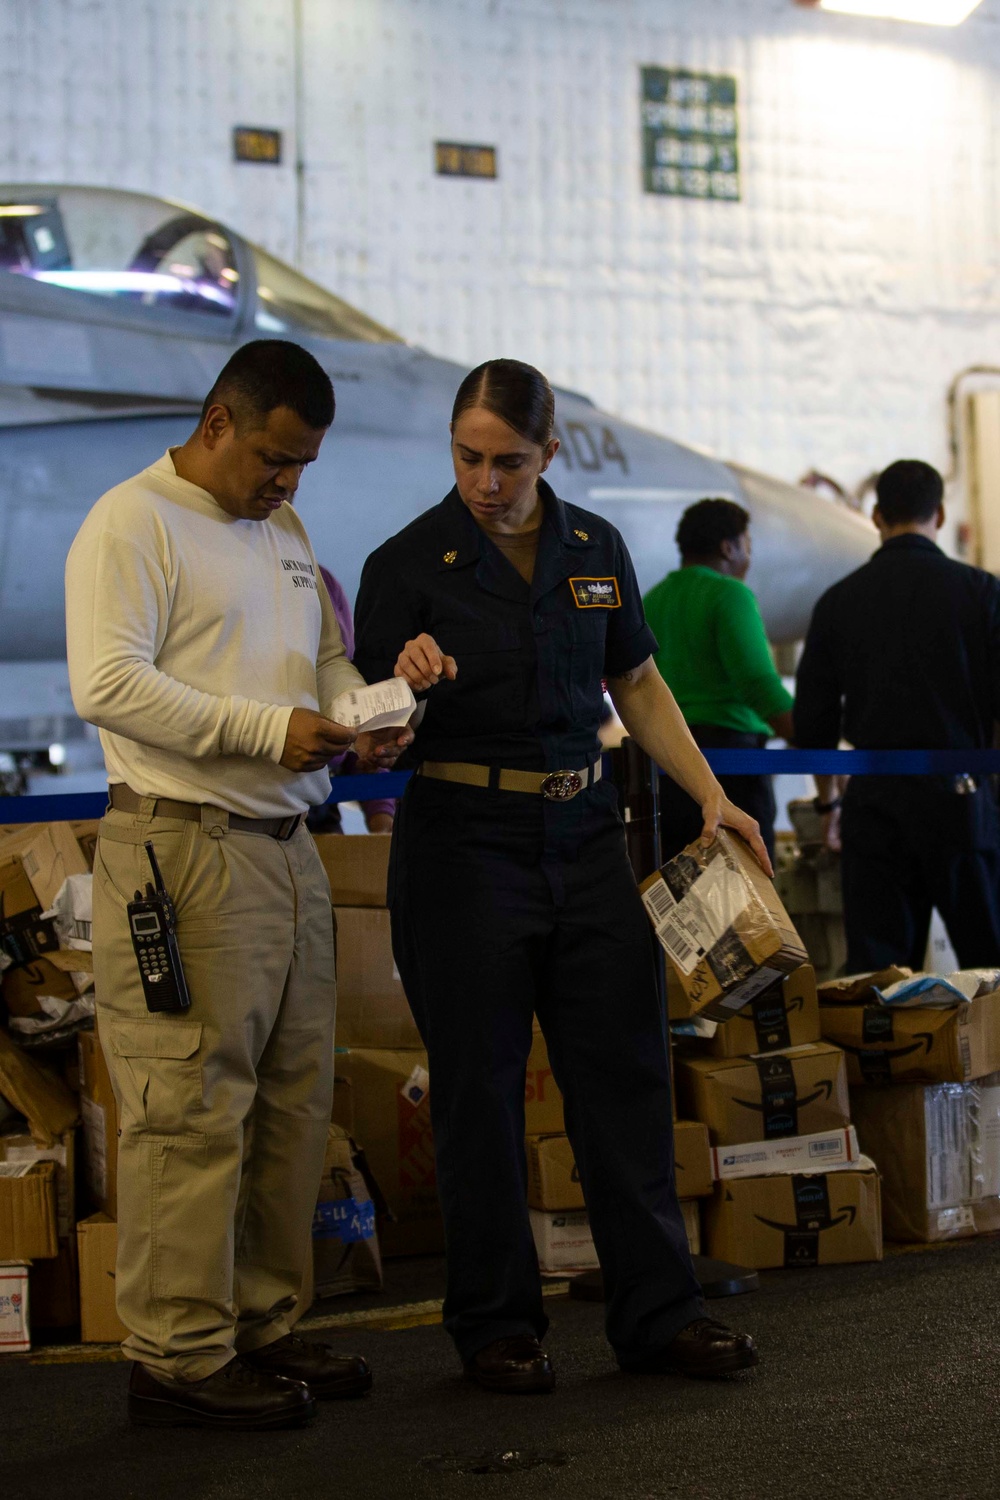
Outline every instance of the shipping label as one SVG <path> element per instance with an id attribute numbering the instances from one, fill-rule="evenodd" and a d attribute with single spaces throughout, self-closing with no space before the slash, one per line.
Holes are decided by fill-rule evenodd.
<path id="1" fill-rule="evenodd" d="M 729 868 L 724 859 L 714 858 L 680 901 L 676 901 L 662 878 L 654 882 L 642 895 L 661 944 L 682 973 L 689 975 L 743 913 L 748 903 L 748 891 L 742 876 Z"/>

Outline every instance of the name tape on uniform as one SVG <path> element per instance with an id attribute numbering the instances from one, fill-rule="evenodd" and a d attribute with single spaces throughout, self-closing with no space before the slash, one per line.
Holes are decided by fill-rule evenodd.
<path id="1" fill-rule="evenodd" d="M 605 608 L 610 609 L 622 607 L 617 577 L 612 576 L 607 578 L 578 577 L 569 579 L 575 602 L 577 608 Z"/>

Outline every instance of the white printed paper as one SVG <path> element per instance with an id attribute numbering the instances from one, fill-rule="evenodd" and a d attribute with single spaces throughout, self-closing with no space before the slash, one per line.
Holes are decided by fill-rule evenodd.
<path id="1" fill-rule="evenodd" d="M 350 690 L 339 695 L 330 707 L 329 718 L 335 722 L 361 732 L 369 732 L 385 728 L 401 728 L 407 724 L 417 705 L 409 684 L 402 678 L 391 678 L 378 683 Z"/>
<path id="2" fill-rule="evenodd" d="M 9 1022 L 11 1032 L 27 1035 L 40 1034 L 78 1023 L 95 1015 L 95 996 L 92 990 L 75 1001 L 67 1001 L 55 996 L 39 995 L 35 997 L 41 1013 L 29 1017 L 11 1016 Z M 93 976 L 84 976 L 92 982 Z"/>
<path id="3" fill-rule="evenodd" d="M 63 948 L 74 948 L 85 951 L 92 951 L 92 875 L 88 873 L 68 876 L 59 889 L 51 909 L 43 914 L 43 920 L 54 917 L 56 930 Z"/>

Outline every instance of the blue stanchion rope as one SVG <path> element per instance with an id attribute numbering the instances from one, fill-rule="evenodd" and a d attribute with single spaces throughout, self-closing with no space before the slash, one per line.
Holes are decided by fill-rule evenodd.
<path id="1" fill-rule="evenodd" d="M 714 772 L 723 775 L 765 775 L 788 774 L 906 776 L 942 775 L 946 776 L 1000 774 L 1000 750 L 929 751 L 921 750 L 887 750 L 709 749 L 704 752 Z M 94 819 L 102 816 L 108 803 L 105 793 L 35 795 L 0 798 L 0 824 Z M 364 775 L 334 777 L 330 802 L 400 798 L 412 772 L 388 772 L 375 777 Z"/>

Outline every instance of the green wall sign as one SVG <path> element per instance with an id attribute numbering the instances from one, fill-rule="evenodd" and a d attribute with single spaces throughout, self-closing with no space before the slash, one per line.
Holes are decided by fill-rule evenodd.
<path id="1" fill-rule="evenodd" d="M 642 131 L 644 188 L 647 192 L 683 197 L 736 201 L 740 199 L 737 96 L 737 81 L 734 77 L 644 66 L 642 72 Z"/>

